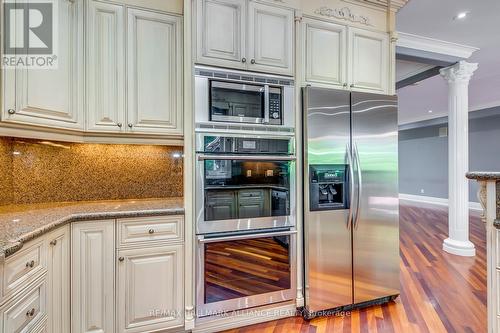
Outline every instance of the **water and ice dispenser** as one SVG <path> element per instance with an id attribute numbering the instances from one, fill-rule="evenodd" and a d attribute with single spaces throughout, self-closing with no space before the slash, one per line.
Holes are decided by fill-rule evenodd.
<path id="1" fill-rule="evenodd" d="M 310 165 L 310 197 L 310 211 L 333 210 L 349 208 L 348 200 L 349 194 L 348 195 L 349 188 L 348 165 L 344 164 L 319 164 L 315 165 Z"/>

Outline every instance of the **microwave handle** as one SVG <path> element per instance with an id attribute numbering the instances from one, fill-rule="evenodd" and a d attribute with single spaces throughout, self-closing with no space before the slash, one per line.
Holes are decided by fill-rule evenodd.
<path id="1" fill-rule="evenodd" d="M 209 160 L 241 160 L 262 161 L 295 161 L 297 157 L 288 155 L 209 155 L 201 154 L 197 156 L 198 161 Z"/>
<path id="2" fill-rule="evenodd" d="M 269 85 L 266 84 L 264 87 L 264 118 L 263 123 L 265 124 L 269 124 L 270 116 L 270 89 Z"/>

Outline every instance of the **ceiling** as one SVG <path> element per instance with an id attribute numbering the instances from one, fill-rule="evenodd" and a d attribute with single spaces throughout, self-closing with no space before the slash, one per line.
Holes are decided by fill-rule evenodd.
<path id="1" fill-rule="evenodd" d="M 481 48 L 466 61 L 479 63 L 479 67 L 471 79 L 469 99 L 470 111 L 500 105 L 500 0 L 410 0 L 408 4 L 397 13 L 397 30 L 403 32 Z M 436 76 L 398 90 L 400 107 L 399 122 L 403 124 L 447 115 L 447 85 L 441 76 Z M 406 64 L 398 63 L 398 76 L 402 76 L 412 69 Z M 464 20 L 456 20 L 452 19 L 459 13 L 465 11 L 470 13 Z"/>

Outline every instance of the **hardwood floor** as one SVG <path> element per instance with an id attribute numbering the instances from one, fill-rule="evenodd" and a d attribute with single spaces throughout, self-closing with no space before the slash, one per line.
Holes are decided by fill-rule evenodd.
<path id="1" fill-rule="evenodd" d="M 451 255 L 442 251 L 442 242 L 447 236 L 447 212 L 445 208 L 430 206 L 414 206 L 403 203 L 400 207 L 400 241 L 401 295 L 396 301 L 385 305 L 354 311 L 349 316 L 316 318 L 308 322 L 298 316 L 228 331 L 225 333 L 249 333 L 266 332 L 270 333 L 315 332 L 396 332 L 427 332 L 431 333 L 448 332 L 457 332 L 478 333 L 487 331 L 486 304 L 486 291 L 485 232 L 484 227 L 477 214 L 471 215 L 470 240 L 476 245 L 477 253 L 476 257 L 468 258 Z"/>

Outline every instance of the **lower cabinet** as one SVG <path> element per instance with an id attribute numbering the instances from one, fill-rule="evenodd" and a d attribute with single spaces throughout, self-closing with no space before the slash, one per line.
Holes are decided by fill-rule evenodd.
<path id="1" fill-rule="evenodd" d="M 167 327 L 171 328 L 183 325 L 183 288 L 181 288 L 183 279 L 183 245 L 170 245 L 160 247 L 119 250 L 118 255 L 118 280 L 117 291 L 118 297 L 117 308 L 118 332 L 149 332 Z"/>

